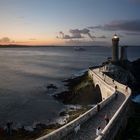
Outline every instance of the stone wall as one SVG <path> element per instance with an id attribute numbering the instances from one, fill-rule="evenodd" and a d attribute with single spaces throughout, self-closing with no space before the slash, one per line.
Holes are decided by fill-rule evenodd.
<path id="1" fill-rule="evenodd" d="M 113 81 L 114 84 L 112 85 L 117 85 L 117 90 L 125 94 L 126 98 L 122 105 L 121 106 L 112 118 L 108 124 L 103 130 L 101 135 L 95 139 L 98 140 L 113 140 L 121 126 L 124 125 L 125 118 L 129 108 L 128 107 L 130 97 L 131 93 L 131 89 L 129 88 L 128 88 L 126 93 L 126 85 L 123 85 L 117 82 L 118 81 Z M 38 140 L 59 140 L 61 139 L 70 133 L 73 132 L 76 127 L 82 124 L 92 117 L 94 115 L 97 113 L 97 105 L 92 108 L 72 121 L 58 129 L 48 134 L 37 139 Z M 99 84 L 100 87 L 101 85 L 102 92 L 104 89 L 107 94 L 109 90 L 109 95 L 102 93 L 103 98 L 105 96 L 106 96 L 105 100 L 99 103 L 101 109 L 106 105 L 112 100 L 114 99 L 115 95 L 115 90 L 113 86 L 108 84 L 103 80 L 94 72 L 90 70 L 89 71 L 89 76 L 93 78 L 92 79 L 94 83 Z M 114 80 L 107 76 L 106 77 L 107 79 L 111 81 Z"/>
<path id="2" fill-rule="evenodd" d="M 77 126 L 82 124 L 92 117 L 94 115 L 97 113 L 97 105 L 95 106 L 83 114 L 81 115 L 77 118 L 67 124 L 56 130 L 44 136 L 37 139 L 38 140 L 59 140 L 61 139 L 70 133 L 74 131 L 74 130 Z M 115 92 L 114 88 L 113 88 L 105 83 L 102 79 L 101 80 L 99 76 L 94 73 L 93 74 L 90 70 L 89 73 L 89 75 L 95 77 L 93 76 L 97 77 L 92 79 L 98 81 L 101 81 L 99 86 L 102 86 L 107 89 L 105 90 L 110 92 L 110 93 L 106 99 L 99 103 L 101 109 L 106 105 L 112 101 L 115 97 Z M 101 85 L 102 84 L 104 85 Z"/>
<path id="3" fill-rule="evenodd" d="M 97 105 L 95 106 L 83 114 L 79 116 L 79 117 L 65 125 L 58 129 L 44 136 L 37 139 L 38 140 L 59 140 L 61 139 L 68 134 L 73 131 L 75 130 L 73 129 L 77 127 L 77 126 L 82 124 L 92 117 L 94 115 L 97 113 Z M 115 95 L 116 94 L 112 94 L 110 97 L 103 101 L 99 103 L 101 109 L 106 105 L 112 100 L 114 99 Z"/>
<path id="4" fill-rule="evenodd" d="M 125 87 L 127 86 L 122 84 L 115 81 L 114 80 L 114 84 L 117 86 L 117 90 L 125 95 L 126 97 L 125 101 L 123 103 L 115 114 L 112 118 L 108 124 L 103 130 L 100 136 L 97 137 L 96 140 L 114 140 L 119 132 L 123 130 L 125 127 L 127 123 L 128 116 L 131 110 L 130 109 L 130 102 L 131 90 L 128 86 L 128 88 Z M 106 80 L 110 81 L 113 79 L 107 76 L 106 78 L 107 78 Z"/>
<path id="5" fill-rule="evenodd" d="M 111 85 L 107 84 L 106 81 L 105 81 L 98 75 L 94 72 L 95 71 L 90 70 L 88 72 L 89 77 L 92 79 L 93 83 L 95 86 L 96 88 L 96 85 L 100 85 L 99 86 L 101 90 L 102 100 L 107 98 L 115 92 L 115 88 Z M 103 78 L 107 78 L 106 77 L 104 74 L 105 77 Z M 100 71 L 101 75 L 102 75 L 102 74 Z"/>

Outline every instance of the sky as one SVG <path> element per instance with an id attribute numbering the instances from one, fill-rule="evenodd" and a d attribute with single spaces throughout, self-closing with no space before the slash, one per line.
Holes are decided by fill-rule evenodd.
<path id="1" fill-rule="evenodd" d="M 120 45 L 140 45 L 140 0 L 0 0 L 0 44 L 14 44 L 37 45 L 84 45 L 82 46 L 91 45 L 111 45 L 111 39 L 114 34 L 118 35 L 120 39 Z"/>

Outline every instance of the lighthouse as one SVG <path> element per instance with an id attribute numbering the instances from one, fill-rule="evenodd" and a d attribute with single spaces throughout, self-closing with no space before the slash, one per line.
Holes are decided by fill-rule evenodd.
<path id="1" fill-rule="evenodd" d="M 119 37 L 115 34 L 112 39 L 112 62 L 117 62 L 119 59 L 119 46 L 118 48 L 119 42 Z"/>
<path id="2" fill-rule="evenodd" d="M 121 49 L 120 60 L 122 61 L 126 61 L 127 59 L 127 46 L 122 46 Z"/>

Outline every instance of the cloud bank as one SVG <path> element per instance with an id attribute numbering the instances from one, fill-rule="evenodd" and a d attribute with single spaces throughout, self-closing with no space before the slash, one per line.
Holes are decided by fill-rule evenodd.
<path id="1" fill-rule="evenodd" d="M 2 37 L 4 38 L 0 38 L 0 43 L 14 43 L 16 42 L 12 40 L 8 37 Z"/>
<path id="2" fill-rule="evenodd" d="M 103 25 L 93 26 L 87 28 L 91 29 L 97 29 L 109 31 L 120 31 L 135 32 L 140 32 L 140 19 L 136 19 L 138 20 L 125 20 L 113 21 L 107 24 Z"/>
<path id="3" fill-rule="evenodd" d="M 85 35 L 89 37 L 89 38 L 93 40 L 95 37 L 92 35 L 91 34 L 89 29 L 85 28 L 83 29 L 79 30 L 81 29 L 70 29 L 69 31 L 70 35 L 68 35 L 61 31 L 59 32 L 59 36 L 57 36 L 57 38 L 66 39 L 78 39 L 85 38 Z"/>
<path id="4" fill-rule="evenodd" d="M 71 29 L 69 30 L 69 34 L 65 34 L 65 33 L 61 31 L 59 32 L 59 36 L 56 37 L 59 39 L 63 39 L 67 41 L 65 41 L 66 45 L 74 45 L 87 46 L 100 45 L 104 45 L 108 43 L 105 41 L 99 41 L 95 40 L 98 38 L 99 39 L 106 39 L 107 37 L 105 35 L 97 36 L 91 34 L 91 29 L 84 28 L 82 29 Z"/>

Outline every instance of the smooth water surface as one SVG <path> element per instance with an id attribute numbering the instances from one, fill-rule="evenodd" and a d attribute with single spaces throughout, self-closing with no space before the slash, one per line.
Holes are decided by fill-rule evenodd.
<path id="1" fill-rule="evenodd" d="M 74 47 L 31 47 L 29 48 L 0 48 L 0 124 L 5 125 L 8 120 L 13 121 L 15 125 L 21 124 L 26 125 L 31 125 L 35 122 L 47 123 L 57 118 L 59 113 L 65 106 L 61 103 L 53 99 L 54 98 L 47 93 L 46 86 L 51 83 L 55 84 L 59 88 L 58 92 L 65 89 L 63 85 L 63 80 L 72 76 L 76 73 L 83 70 L 88 68 L 90 66 L 101 64 L 106 58 L 111 56 L 111 48 L 107 47 L 86 47 L 84 51 L 75 51 Z M 128 55 L 132 60 L 137 58 L 138 51 L 134 52 L 127 50 L 129 51 Z"/>

